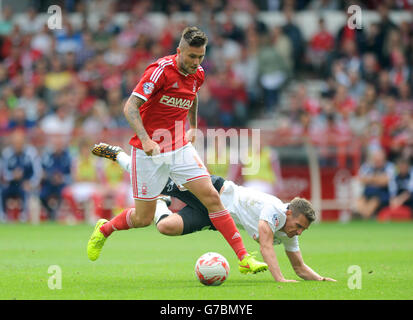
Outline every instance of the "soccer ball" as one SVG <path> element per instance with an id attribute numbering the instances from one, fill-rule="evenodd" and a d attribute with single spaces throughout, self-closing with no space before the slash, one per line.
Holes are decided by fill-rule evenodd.
<path id="1" fill-rule="evenodd" d="M 227 278 L 229 274 L 230 268 L 229 264 L 225 257 L 217 253 L 213 252 L 208 252 L 201 256 L 197 261 L 195 265 L 195 273 L 198 280 L 203 284 L 209 286 L 217 286 L 222 284 Z"/>

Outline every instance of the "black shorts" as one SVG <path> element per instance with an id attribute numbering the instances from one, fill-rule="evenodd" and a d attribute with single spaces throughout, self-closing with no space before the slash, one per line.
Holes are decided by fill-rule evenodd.
<path id="1" fill-rule="evenodd" d="M 216 230 L 211 221 L 208 214 L 208 211 L 199 211 L 187 205 L 178 212 L 176 213 L 181 216 L 183 221 L 183 230 L 182 235 L 193 233 L 198 231 L 207 230 Z"/>
<path id="2" fill-rule="evenodd" d="M 211 221 L 209 217 L 207 208 L 189 191 L 180 191 L 176 184 L 169 178 L 167 185 L 161 193 L 167 195 L 174 197 L 180 200 L 187 205 L 177 213 L 182 217 L 184 225 L 183 234 L 187 234 L 207 229 L 212 230 L 216 230 Z M 211 180 L 215 188 L 219 193 L 225 181 L 222 177 L 211 175 Z"/>

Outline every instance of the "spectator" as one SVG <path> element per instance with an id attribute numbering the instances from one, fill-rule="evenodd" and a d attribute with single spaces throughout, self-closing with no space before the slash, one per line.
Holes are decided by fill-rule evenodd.
<path id="1" fill-rule="evenodd" d="M 232 70 L 229 60 L 225 68 L 225 74 L 222 70 L 218 73 L 208 79 L 208 85 L 211 92 L 218 104 L 219 110 L 219 117 L 221 126 L 226 127 L 230 127 L 244 125 L 246 118 L 247 111 L 246 108 L 246 92 L 241 82 L 239 82 Z"/>
<path id="2" fill-rule="evenodd" d="M 222 34 L 215 34 L 210 54 L 210 59 L 213 64 L 214 70 L 218 71 L 220 70 L 224 70 L 225 66 L 227 60 L 232 60 L 230 59 L 238 60 L 241 55 L 241 46 L 235 40 L 225 38 Z"/>
<path id="3" fill-rule="evenodd" d="M 38 14 L 35 7 L 29 7 L 23 16 L 21 16 L 21 20 L 16 22 L 21 25 L 23 33 L 30 34 L 34 34 L 39 32 L 42 28 L 42 24 L 38 18 Z"/>
<path id="4" fill-rule="evenodd" d="M 340 49 L 348 42 L 354 43 L 356 51 L 360 53 L 364 53 L 366 48 L 366 38 L 363 27 L 362 29 L 354 28 L 350 28 L 348 24 L 345 22 L 345 25 L 339 29 L 336 39 L 336 49 Z M 347 15 L 347 19 L 344 21 L 348 21 L 350 18 L 352 13 L 351 13 L 346 10 Z"/>
<path id="5" fill-rule="evenodd" d="M 218 100 L 213 96 L 209 87 L 208 82 L 207 85 L 202 86 L 199 93 L 198 107 L 200 120 L 204 127 L 208 126 L 213 127 L 219 127 L 221 124 L 220 120 L 217 116 L 219 113 L 219 104 Z"/>
<path id="6" fill-rule="evenodd" d="M 120 67 L 125 64 L 127 59 L 127 55 L 124 48 L 119 46 L 118 41 L 116 38 L 114 38 L 110 40 L 109 48 L 106 51 L 103 56 L 104 57 L 104 61 L 109 65 L 114 65 L 112 66 Z"/>
<path id="7" fill-rule="evenodd" d="M 240 28 L 235 24 L 233 19 L 234 19 L 233 15 L 234 11 L 233 7 L 231 5 L 227 5 L 227 6 L 224 11 L 225 16 L 225 20 L 223 24 L 221 26 L 221 35 L 226 39 L 230 39 L 238 43 L 239 44 L 243 44 L 245 40 L 245 35 L 243 29 Z"/>
<path id="8" fill-rule="evenodd" d="M 389 34 L 391 30 L 397 29 L 397 27 L 391 20 L 389 14 L 389 9 L 387 4 L 383 3 L 378 7 L 378 11 L 380 16 L 380 21 L 378 25 L 379 32 L 377 38 L 377 45 L 378 55 L 379 61 L 381 66 L 385 67 L 385 68 L 389 66 L 390 62 L 389 63 L 388 57 L 385 50 L 388 39 Z"/>
<path id="9" fill-rule="evenodd" d="M 113 7 L 116 3 L 116 0 L 89 0 L 91 1 L 87 1 L 87 10 L 89 14 L 95 14 L 101 17 L 106 15 L 109 11 L 111 11 Z"/>
<path id="10" fill-rule="evenodd" d="M 0 24 L 0 35 L 6 35 L 10 34 L 13 27 L 12 16 L 13 18 L 13 13 L 12 9 L 10 5 L 4 5 L 4 7 L 2 7 L 1 17 Z"/>
<path id="11" fill-rule="evenodd" d="M 73 114 L 73 109 L 71 112 L 66 105 L 61 105 L 63 106 L 59 106 L 55 113 L 52 113 L 44 117 L 44 119 L 40 122 L 39 126 L 46 135 L 62 134 L 67 136 L 71 135 L 74 129 L 75 120 Z"/>
<path id="12" fill-rule="evenodd" d="M 366 38 L 366 53 L 368 53 L 378 55 L 381 51 L 382 47 L 380 31 L 380 27 L 379 23 L 371 23 L 367 31 Z"/>
<path id="13" fill-rule="evenodd" d="M 3 64 L 6 68 L 9 76 L 11 78 L 15 77 L 18 73 L 22 71 L 23 67 L 21 57 L 22 59 L 22 54 L 21 41 L 16 40 L 15 43 L 13 43 L 10 48 L 10 53 L 8 54 L 4 60 Z"/>
<path id="14" fill-rule="evenodd" d="M 409 159 L 410 161 L 413 160 L 413 113 L 409 112 L 410 111 L 406 111 L 400 114 L 400 123 L 390 145 L 390 154 L 394 160 L 401 157 Z"/>
<path id="15" fill-rule="evenodd" d="M 35 88 L 32 84 L 29 83 L 24 86 L 21 96 L 18 99 L 18 103 L 19 107 L 25 110 L 27 120 L 31 121 L 32 122 L 36 122 L 38 119 L 38 111 L 39 99 L 36 95 Z"/>
<path id="16" fill-rule="evenodd" d="M 108 23 L 106 19 L 105 18 L 101 18 L 98 23 L 98 27 L 96 31 L 93 32 L 93 36 L 94 42 L 98 51 L 103 51 L 107 49 L 109 45 L 109 43 L 112 37 L 112 33 L 109 30 Z"/>
<path id="17" fill-rule="evenodd" d="M 26 221 L 29 219 L 28 202 L 30 196 L 35 192 L 38 186 L 41 173 L 41 168 L 40 163 L 36 149 L 27 142 L 25 133 L 20 130 L 15 130 L 11 136 L 11 144 L 4 149 L 2 153 L 2 179 L 4 182 L 2 193 L 2 206 L 6 215 L 14 214 L 19 216 L 19 221 Z"/>
<path id="18" fill-rule="evenodd" d="M 378 211 L 388 205 L 390 200 L 390 181 L 394 178 L 395 172 L 393 164 L 387 161 L 385 151 L 378 149 L 369 154 L 368 162 L 363 163 L 360 168 L 358 176 L 364 188 L 362 196 L 357 200 L 356 207 L 356 214 L 358 214 L 365 219 L 373 218 Z"/>
<path id="19" fill-rule="evenodd" d="M 311 38 L 309 42 L 309 46 L 307 52 L 307 57 L 311 66 L 317 71 L 322 71 L 325 67 L 325 62 L 328 54 L 333 50 L 334 46 L 334 38 L 332 34 L 327 30 L 325 26 L 325 21 L 323 17 L 318 20 L 318 30 Z"/>
<path id="20" fill-rule="evenodd" d="M 1 64 L 0 65 L 0 96 L 2 95 L 3 89 L 3 88 L 7 86 L 8 79 L 7 78 L 7 71 L 5 67 Z"/>
<path id="21" fill-rule="evenodd" d="M 333 62 L 332 67 L 332 71 L 331 71 L 333 79 L 337 84 L 337 85 L 348 86 L 350 85 L 350 82 L 348 74 L 343 60 L 337 60 Z"/>
<path id="22" fill-rule="evenodd" d="M 83 132 L 87 135 L 93 136 L 94 135 L 99 135 L 105 129 L 110 127 L 110 121 L 108 110 L 106 105 L 101 99 L 95 102 L 90 110 L 89 114 L 83 122 L 81 127 Z"/>
<path id="23" fill-rule="evenodd" d="M 309 4 L 307 8 L 307 9 L 311 10 L 315 10 L 321 12 L 321 13 L 325 13 L 325 11 L 334 10 L 338 10 L 340 7 L 340 1 L 338 0 L 311 0 Z"/>
<path id="24" fill-rule="evenodd" d="M 350 116 L 349 123 L 351 130 L 355 137 L 359 137 L 360 138 L 364 136 L 365 136 L 366 129 L 368 128 L 369 124 L 369 112 L 368 105 L 365 99 L 360 99 L 356 108 L 354 112 Z"/>
<path id="25" fill-rule="evenodd" d="M 293 17 L 294 13 L 292 8 L 288 7 L 284 9 L 284 13 L 286 20 L 286 24 L 282 28 L 283 33 L 290 39 L 292 46 L 293 68 L 296 71 L 301 70 L 302 66 L 302 60 L 304 56 L 305 50 L 305 43 L 300 28 L 296 25 L 295 25 L 293 21 Z"/>
<path id="26" fill-rule="evenodd" d="M 45 76 L 44 82 L 46 97 L 49 101 L 53 101 L 53 100 L 60 90 L 64 88 L 70 84 L 73 78 L 73 74 L 69 71 L 65 70 L 61 60 L 60 60 L 59 56 L 55 55 L 55 56 L 51 57 L 50 64 L 51 69 L 47 73 Z"/>
<path id="27" fill-rule="evenodd" d="M 52 147 L 46 149 L 43 153 L 42 158 L 43 176 L 41 181 L 40 200 L 47 213 L 48 219 L 52 221 L 56 220 L 58 211 L 61 205 L 62 199 L 62 192 L 64 188 L 71 183 L 71 159 L 67 145 L 67 138 L 58 135 L 52 137 Z"/>
<path id="28" fill-rule="evenodd" d="M 133 47 L 137 42 L 139 38 L 139 35 L 135 32 L 135 27 L 131 19 L 129 19 L 126 23 L 123 28 L 117 36 L 116 38 L 117 44 L 118 44 L 120 48 L 124 48 L 124 49 Z M 112 45 L 113 47 L 113 42 Z"/>
<path id="29" fill-rule="evenodd" d="M 365 80 L 360 79 L 360 73 L 356 70 L 351 70 L 348 72 L 349 80 L 349 86 L 348 91 L 349 95 L 353 100 L 358 101 L 363 95 L 365 91 L 366 85 L 364 81 Z"/>
<path id="30" fill-rule="evenodd" d="M 294 48 L 292 44 L 292 42 L 288 36 L 286 35 L 281 27 L 275 27 L 272 31 L 272 41 L 274 46 L 276 50 L 282 57 L 286 64 L 288 69 L 292 71 L 294 68 L 295 59 L 294 58 Z"/>
<path id="31" fill-rule="evenodd" d="M 21 129 L 25 131 L 26 130 L 34 128 L 36 124 L 36 122 L 28 119 L 25 109 L 24 109 L 20 106 L 12 110 L 11 117 L 9 118 L 8 129 L 9 130 Z"/>
<path id="32" fill-rule="evenodd" d="M 136 35 L 139 37 L 143 34 L 151 39 L 155 39 L 159 36 L 156 31 L 157 29 L 152 22 L 148 17 L 148 12 L 150 8 L 151 3 L 149 1 L 145 1 L 142 3 L 137 3 L 133 6 L 131 14 L 133 24 L 135 28 Z"/>
<path id="33" fill-rule="evenodd" d="M 96 53 L 96 46 L 92 38 L 92 33 L 88 31 L 86 31 L 82 33 L 82 39 L 83 47 L 81 51 L 76 53 L 76 65 L 81 67 L 86 63 L 92 60 Z"/>
<path id="34" fill-rule="evenodd" d="M 379 72 L 379 67 L 376 56 L 374 53 L 367 53 L 363 56 L 362 61 L 362 63 L 360 67 L 361 71 L 361 78 L 367 82 L 371 84 L 375 84 L 377 80 L 378 70 Z"/>
<path id="35" fill-rule="evenodd" d="M 300 110 L 303 110 L 313 116 L 317 115 L 320 113 L 321 109 L 321 105 L 319 99 L 309 96 L 308 91 L 306 85 L 303 84 L 299 84 L 294 92 L 295 97 L 299 100 L 298 101 Z"/>
<path id="36" fill-rule="evenodd" d="M 394 87 L 398 87 L 401 83 L 407 82 L 410 80 L 411 74 L 411 70 L 409 66 L 407 64 L 405 56 L 401 51 L 402 50 L 394 50 L 392 53 L 392 60 L 391 58 L 392 67 L 389 74 L 391 81 L 391 82 Z"/>
<path id="37" fill-rule="evenodd" d="M 390 76 L 389 72 L 387 70 L 383 70 L 381 71 L 380 71 L 378 76 L 377 91 L 378 92 L 379 98 L 383 98 L 389 95 L 396 96 L 397 94 L 397 89 L 392 82 Z"/>
<path id="38" fill-rule="evenodd" d="M 44 24 L 42 29 L 40 32 L 36 32 L 31 40 L 31 48 L 40 51 L 43 55 L 47 56 L 50 56 L 53 51 L 55 44 L 55 40 L 51 34 L 50 29 L 49 29 L 47 24 Z"/>
<path id="39" fill-rule="evenodd" d="M 340 113 L 347 112 L 352 112 L 355 110 L 356 106 L 356 100 L 350 96 L 347 87 L 343 85 L 338 85 L 337 90 L 333 99 L 333 102 L 335 110 Z"/>
<path id="40" fill-rule="evenodd" d="M 258 71 L 260 84 L 263 89 L 263 93 L 265 110 L 268 113 L 272 112 L 277 108 L 279 101 L 279 94 L 282 87 L 287 81 L 290 75 L 290 69 L 287 62 L 283 57 L 269 41 L 269 36 L 265 35 L 263 38 L 264 42 L 258 52 Z"/>
<path id="41" fill-rule="evenodd" d="M 0 134 L 5 134 L 5 133 L 8 129 L 9 128 L 10 114 L 11 113 L 7 105 L 3 99 L 0 99 Z"/>
<path id="42" fill-rule="evenodd" d="M 253 52 L 254 48 L 249 48 L 243 47 L 242 50 L 240 59 L 235 61 L 233 67 L 234 77 L 240 81 L 243 85 L 247 95 L 248 102 L 249 106 L 246 106 L 249 115 L 253 109 L 258 103 L 259 96 L 258 77 L 258 63 L 256 55 L 256 52 Z"/>
<path id="43" fill-rule="evenodd" d="M 398 87 L 398 98 L 396 101 L 396 109 L 398 113 L 401 113 L 406 111 L 411 112 L 413 112 L 413 98 L 411 94 L 411 89 L 409 85 L 405 82 L 402 82 Z"/>
<path id="44" fill-rule="evenodd" d="M 69 21 L 65 21 L 64 28 L 56 33 L 56 49 L 57 53 L 62 54 L 69 52 L 73 52 L 78 53 L 83 49 L 83 41 L 81 33 L 77 31 L 75 31 L 72 25 Z"/>
<path id="45" fill-rule="evenodd" d="M 397 173 L 391 181 L 390 184 L 390 195 L 391 193 L 390 206 L 392 208 L 397 208 L 401 206 L 406 206 L 413 211 L 413 170 L 408 159 L 400 158 L 396 162 Z"/>
<path id="46" fill-rule="evenodd" d="M 281 9 L 282 1 L 280 0 L 258 0 L 258 5 L 261 11 L 278 11 Z"/>
<path id="47" fill-rule="evenodd" d="M 382 144 L 385 149 L 388 152 L 392 143 L 392 140 L 396 133 L 401 123 L 401 118 L 400 114 L 396 110 L 396 98 L 392 96 L 387 96 L 384 102 L 385 108 L 381 121 L 383 130 L 382 135 Z"/>
<path id="48" fill-rule="evenodd" d="M 343 42 L 341 50 L 342 50 L 342 58 L 345 68 L 350 71 L 359 71 L 361 66 L 361 57 L 360 53 L 361 53 L 358 49 L 355 41 L 348 39 Z"/>

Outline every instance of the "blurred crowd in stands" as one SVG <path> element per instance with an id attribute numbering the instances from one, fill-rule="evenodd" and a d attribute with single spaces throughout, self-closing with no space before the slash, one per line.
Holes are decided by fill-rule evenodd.
<path id="1" fill-rule="evenodd" d="M 2 198 L 0 219 L 4 221 L 11 213 L 23 211 L 19 219 L 25 220 L 31 195 L 38 194 L 42 206 L 39 210 L 53 220 L 63 205 L 80 220 L 85 218 L 80 204 L 86 199 L 93 199 L 97 216 L 111 215 L 114 207 L 122 208 L 131 198 L 128 193 L 129 178 L 113 163 L 93 158 L 89 151 L 96 137 L 106 132 L 130 130 L 123 113 L 123 106 L 148 64 L 159 57 L 175 53 L 181 32 L 187 23 L 169 18 L 177 12 L 193 12 L 197 24 L 210 38 L 203 66 L 206 71 L 206 81 L 199 94 L 199 127 L 243 128 L 252 119 L 275 118 L 274 129 L 290 136 L 308 137 L 316 143 L 334 137 L 347 137 L 351 144 L 356 139 L 363 151 L 360 173 L 361 181 L 366 187 L 355 211 L 363 217 L 370 217 L 388 205 L 399 207 L 404 204 L 412 206 L 413 176 L 409 168 L 413 157 L 413 20 L 392 21 L 388 14 L 393 10 L 413 12 L 413 1 L 406 0 L 370 1 L 312 0 L 206 0 L 152 1 L 88 0 L 56 1 L 38 0 L 25 13 L 24 23 L 15 23 L 15 14 L 10 6 L 3 6 L 0 22 L 0 130 Z M 361 29 L 350 29 L 345 23 L 335 35 L 327 31 L 325 17 L 330 11 L 345 10 L 354 3 L 379 13 L 379 20 Z M 50 30 L 46 24 L 38 24 L 36 17 L 53 4 L 61 5 L 64 14 L 62 29 Z M 318 30 L 307 40 L 295 21 L 296 13 L 310 10 L 319 13 Z M 272 27 L 258 19 L 257 12 L 283 12 L 284 24 Z M 162 12 L 169 20 L 161 30 L 147 16 L 154 12 Z M 252 22 L 245 26 L 237 25 L 232 17 L 238 12 L 248 12 Z M 76 28 L 67 17 L 72 13 L 79 13 L 84 17 L 82 25 Z M 125 24 L 119 26 L 114 18 L 117 13 L 128 13 L 129 17 Z M 87 19 L 89 12 L 100 16 L 96 27 L 90 27 Z M 307 82 L 322 83 L 316 96 L 309 92 Z M 224 13 L 223 23 L 216 19 L 216 13 Z M 338 165 L 327 161 L 323 165 Z"/>

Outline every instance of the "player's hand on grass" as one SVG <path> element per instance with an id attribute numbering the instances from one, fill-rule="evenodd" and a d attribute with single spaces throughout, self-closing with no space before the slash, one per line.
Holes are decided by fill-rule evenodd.
<path id="1" fill-rule="evenodd" d="M 160 154 L 160 148 L 159 144 L 154 141 L 150 139 L 149 139 L 142 142 L 143 151 L 149 156 L 154 156 Z"/>
<path id="2" fill-rule="evenodd" d="M 300 281 L 289 279 L 282 279 L 277 282 L 298 282 Z"/>
<path id="3" fill-rule="evenodd" d="M 319 280 L 321 281 L 325 281 L 336 282 L 338 281 L 332 278 L 324 277 L 321 279 Z"/>

